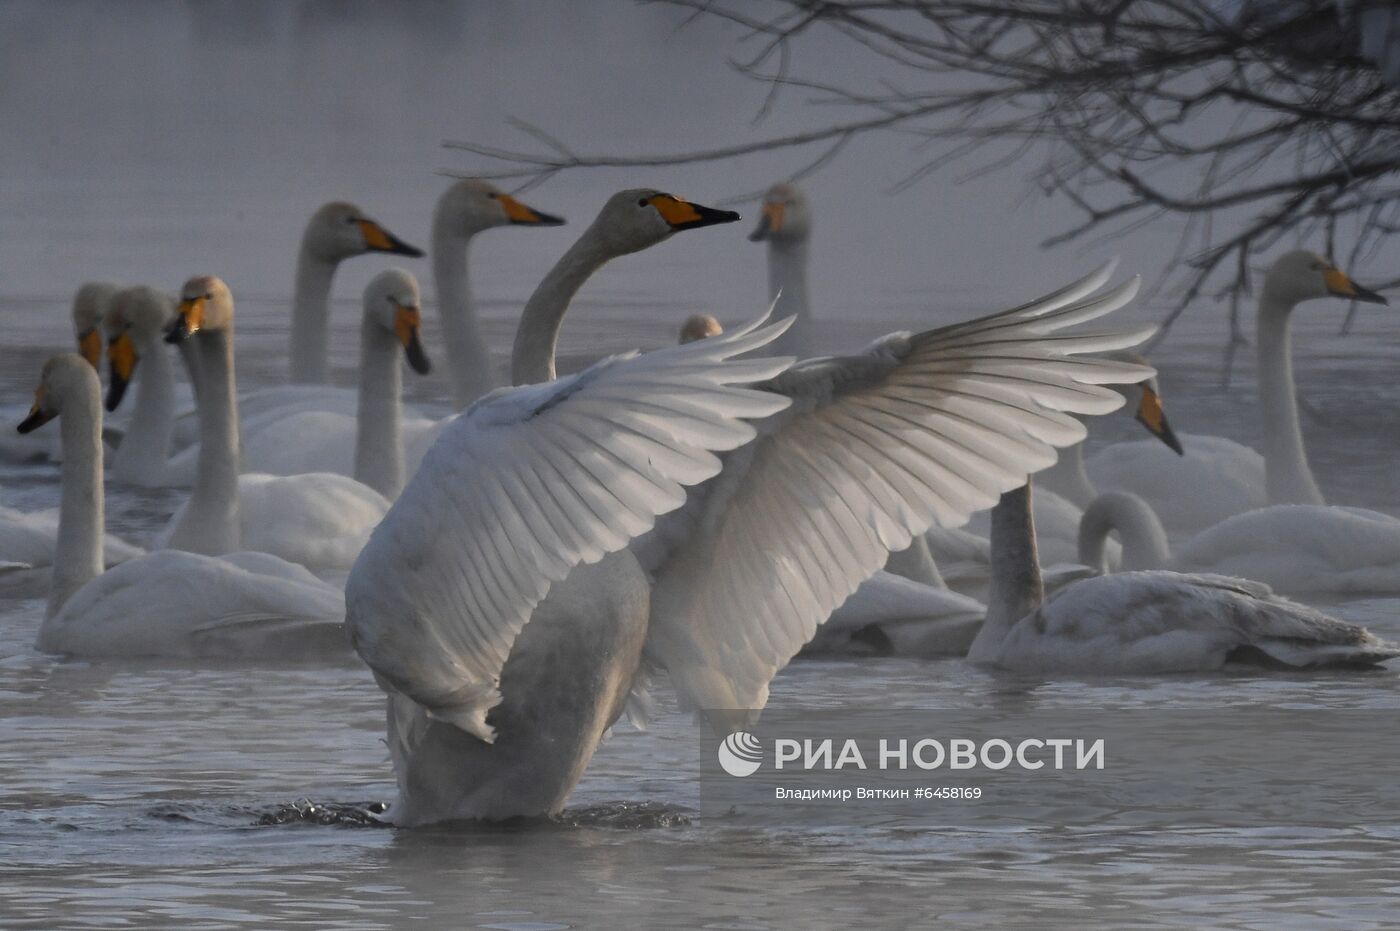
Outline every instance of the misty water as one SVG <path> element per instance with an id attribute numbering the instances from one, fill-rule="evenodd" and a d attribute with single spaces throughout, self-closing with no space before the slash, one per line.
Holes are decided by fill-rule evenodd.
<path id="1" fill-rule="evenodd" d="M 280 667 L 62 661 L 34 650 L 42 602 L 0 602 L 0 924 L 7 928 L 180 926 L 190 928 L 454 926 L 534 931 L 583 927 L 836 928 L 942 922 L 968 927 L 1384 928 L 1400 922 L 1400 816 L 1359 808 L 1353 824 L 1117 831 L 1091 823 L 992 831 L 942 825 L 936 812 L 852 831 L 808 824 L 762 829 L 697 815 L 698 730 L 664 687 L 648 733 L 621 724 L 599 750 L 563 817 L 552 823 L 408 831 L 379 827 L 357 812 L 393 798 L 379 690 L 358 660 Z M 446 102 L 376 91 L 314 94 L 288 64 L 300 42 L 329 74 L 364 73 L 333 55 L 336 42 L 368 49 L 373 34 L 296 32 L 273 17 L 265 35 L 239 17 L 196 24 L 162 13 L 111 24 L 127 78 L 146 67 L 191 71 L 195 101 L 225 92 L 244 107 L 204 113 L 171 90 L 124 122 L 114 88 L 56 75 L 50 90 L 118 137 L 88 137 L 33 98 L 5 99 L 3 167 L 22 182 L 0 192 L 0 409 L 22 416 L 44 357 L 69 347 L 68 298 L 82 279 L 107 276 L 174 287 L 193 272 L 219 272 L 235 291 L 241 387 L 284 381 L 291 270 L 302 222 L 322 199 L 351 196 L 402 237 L 424 246 L 432 200 L 445 184 L 437 141 L 512 110 L 505 77 L 491 87 L 485 116 L 480 95 L 452 89 L 456 73 L 486 27 L 511 32 L 530 54 L 580 55 L 574 32 L 634 49 L 661 42 L 720 90 L 744 87 L 730 126 L 743 126 L 757 95 L 722 72 L 720 34 L 670 39 L 674 25 L 650 12 L 589 16 L 562 25 L 539 4 L 544 21 L 458 21 L 456 32 L 386 30 L 387 64 L 424 42 L 450 75 L 413 72 Z M 1149 276 L 1160 274 L 1167 237 L 1104 245 L 1086 254 L 1036 252 L 1034 228 L 1006 232 L 1018 201 L 1002 190 L 960 235 L 951 219 L 991 187 L 880 198 L 876 157 L 809 183 L 820 212 L 814 299 L 832 345 L 852 345 L 892 328 L 930 326 L 994 309 L 1079 274 L 1117 246 Z M 1023 684 L 1003 681 L 953 661 L 796 661 L 773 682 L 771 705 L 784 708 L 1267 707 L 1400 710 L 1400 668 L 1362 675 L 1194 676 Z M 1343 305 L 1313 302 L 1297 312 L 1296 377 L 1317 415 L 1304 422 L 1315 470 L 1329 500 L 1400 514 L 1393 462 L 1400 425 L 1400 323 L 1387 308 L 1364 308 L 1351 335 L 1337 335 Z M 669 343 L 684 316 L 704 309 L 732 323 L 763 305 L 763 249 L 744 240 L 753 210 L 741 224 L 689 233 L 649 253 L 620 260 L 586 288 L 563 333 L 565 368 L 609 350 Z M 489 233 L 472 255 L 489 336 L 502 359 L 525 296 L 610 190 L 638 180 L 615 174 L 555 180 L 527 198 L 572 220 L 562 231 Z M 1223 309 L 1205 301 L 1154 355 L 1176 431 L 1223 435 L 1258 446 L 1252 359 L 1244 352 L 1231 385 L 1220 384 Z M 249 140 L 266 86 L 236 84 L 255 70 L 310 95 L 306 113 L 334 113 L 259 163 Z M 337 278 L 331 351 L 336 381 L 353 384 L 361 286 L 387 259 L 352 259 Z M 146 544 L 182 495 L 108 484 L 108 530 Z M 0 504 L 28 509 L 57 506 L 57 467 L 44 463 L 0 466 Z M 772 163 L 748 164 L 739 183 L 719 169 L 687 169 L 668 187 L 713 202 L 771 181 Z M 659 120 L 636 138 L 653 150 L 694 116 L 666 112 L 664 94 L 626 81 L 616 107 Z M 27 44 L 2 65 L 17 72 L 53 46 L 38 4 L 17 4 L 5 13 Z M 1400 599 L 1333 603 L 1335 613 L 1400 639 Z M 1123 413 L 1095 423 L 1089 446 L 1138 437 L 1140 429 Z M 440 370 L 425 379 L 405 375 L 409 400 L 439 403 L 448 393 Z M 425 344 L 433 351 L 437 324 L 426 262 L 405 262 L 427 285 Z M 198 67 L 194 41 L 208 41 L 232 77 Z M 714 120 L 720 94 L 676 90 Z M 506 77 L 523 73 L 500 50 L 480 52 Z M 1154 320 L 1165 306 L 1148 302 L 1127 316 Z M 76 21 L 93 8 L 73 5 L 51 15 Z M 187 160 L 170 153 L 187 138 L 196 155 Z M 520 106 L 550 93 L 532 84 Z M 391 129 L 359 138 L 378 118 Z M 75 55 L 99 39 L 70 40 Z"/>

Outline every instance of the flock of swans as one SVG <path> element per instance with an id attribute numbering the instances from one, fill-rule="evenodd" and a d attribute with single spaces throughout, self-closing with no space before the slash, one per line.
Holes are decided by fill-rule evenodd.
<path id="1" fill-rule="evenodd" d="M 685 706 L 721 724 L 764 707 L 774 676 L 800 652 L 958 657 L 991 668 L 1040 676 L 1188 673 L 1227 666 L 1364 668 L 1400 655 L 1400 649 L 1285 595 L 1400 592 L 1400 519 L 1325 503 L 1306 463 L 1291 375 L 1289 317 L 1298 302 L 1327 296 L 1382 302 L 1321 256 L 1299 251 L 1280 256 L 1265 277 L 1259 316 L 1262 455 L 1227 439 L 1173 432 L 1153 368 L 1132 350 L 1152 332 L 1102 323 L 1134 298 L 1136 279 L 1111 286 L 1112 265 L 1020 307 L 915 333 L 890 333 L 854 355 L 824 357 L 810 317 L 807 263 L 811 207 L 793 184 L 774 186 L 751 239 L 767 244 L 772 309 L 728 331 L 709 315 L 687 319 L 674 346 L 606 358 L 562 378 L 554 366 L 561 325 L 575 295 L 603 264 L 689 231 L 740 219 L 650 188 L 618 192 L 545 276 L 523 308 L 505 380 L 473 311 L 466 256 L 471 237 L 497 226 L 562 224 L 482 181 L 460 181 L 443 194 L 432 220 L 432 264 L 443 345 L 425 344 L 418 281 L 401 267 L 381 271 L 364 291 L 358 388 L 326 385 L 329 294 L 338 263 L 361 254 L 423 255 L 351 204 L 329 203 L 312 217 L 301 244 L 292 309 L 289 384 L 240 393 L 236 379 L 233 292 L 219 277 L 194 275 L 173 295 L 154 287 L 83 284 L 71 308 L 77 350 L 47 360 L 22 435 L 58 418 L 61 502 L 57 515 L 0 510 L 0 597 L 49 597 L 38 648 L 75 657 L 318 658 L 357 652 L 387 696 L 387 737 L 400 795 L 385 817 L 397 825 L 558 813 L 606 732 L 626 712 L 642 714 L 653 677 L 664 674 Z M 104 533 L 104 483 L 190 489 L 149 553 Z M 452 388 L 450 416 L 403 406 L 403 367 L 425 374 L 441 348 Z M 1086 421 L 1125 406 L 1151 436 L 1083 457 Z M 108 411 L 131 409 L 123 427 L 104 430 L 100 365 L 106 339 Z M 32 457 L 52 448 L 25 444 L 0 451 Z M 191 384 L 182 398 L 172 343 Z"/>

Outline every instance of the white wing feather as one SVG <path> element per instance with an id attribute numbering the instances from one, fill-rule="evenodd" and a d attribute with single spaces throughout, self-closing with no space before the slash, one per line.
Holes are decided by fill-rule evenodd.
<path id="1" fill-rule="evenodd" d="M 1126 304 L 1136 292 L 1136 279 L 1093 298 L 1111 271 L 1111 266 L 1047 298 L 991 317 L 917 334 L 887 336 L 861 355 L 800 363 L 770 385 L 794 404 L 760 425 L 760 440 L 728 456 L 723 473 L 699 493 L 706 499 L 701 514 L 683 513 L 696 529 L 663 561 L 644 555 L 657 571 L 647 657 L 667 669 L 684 702 L 705 711 L 762 709 L 771 678 L 814 634 L 818 625 L 913 536 L 934 524 L 956 526 L 1055 460 L 1054 448 L 1082 440 L 1085 428 L 1069 414 L 1103 414 L 1122 405 L 1122 395 L 1101 385 L 1141 381 L 1149 368 L 1077 355 L 1133 346 L 1148 336 L 1150 328 L 1125 333 L 1065 334 L 1063 328 L 1108 314 Z"/>
<path id="2" fill-rule="evenodd" d="M 787 328 L 788 322 L 763 326 L 766 317 L 722 337 L 650 353 L 605 359 L 579 374 L 544 384 L 496 391 L 450 422 L 362 553 L 347 584 L 348 624 L 356 648 L 383 683 L 413 699 L 432 714 L 488 741 L 493 738 L 484 714 L 500 700 L 498 681 L 515 639 L 551 586 L 577 566 L 620 550 L 686 499 L 683 487 L 710 479 L 722 466 L 714 451 L 731 450 L 751 441 L 756 431 L 742 419 L 768 417 L 789 405 L 789 398 L 739 386 L 775 377 L 792 361 L 787 359 L 731 359 L 765 345 Z"/>

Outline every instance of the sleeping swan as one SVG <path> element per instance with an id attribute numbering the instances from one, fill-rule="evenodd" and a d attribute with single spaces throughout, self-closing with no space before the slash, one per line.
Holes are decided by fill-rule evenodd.
<path id="1" fill-rule="evenodd" d="M 169 551 L 146 554 L 103 573 L 100 549 L 104 521 L 103 503 L 100 389 L 94 369 L 75 353 L 53 356 L 44 366 L 32 411 L 18 427 L 25 434 L 60 415 L 63 448 L 61 513 L 50 600 L 37 645 L 44 651 L 87 657 L 312 657 L 344 653 L 342 595 L 304 570 L 264 554 L 238 553 L 219 559 Z"/>
<path id="2" fill-rule="evenodd" d="M 1232 663 L 1273 668 L 1369 667 L 1399 655 L 1400 650 L 1361 628 L 1276 595 L 1266 585 L 1238 578 L 1159 571 L 1136 571 L 1079 580 L 1044 599 L 1036 549 L 1029 485 L 1002 495 L 992 518 L 993 580 L 987 618 L 967 657 L 973 663 L 1033 675 L 1094 675 L 1155 674 L 1213 671 Z"/>

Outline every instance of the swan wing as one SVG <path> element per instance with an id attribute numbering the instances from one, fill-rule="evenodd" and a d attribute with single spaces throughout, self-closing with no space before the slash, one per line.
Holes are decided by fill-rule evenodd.
<path id="1" fill-rule="evenodd" d="M 492 392 L 446 425 L 412 480 L 371 538 L 346 583 L 350 633 L 356 648 L 384 685 L 407 695 L 430 713 L 488 741 L 495 737 L 484 716 L 500 700 L 498 681 L 516 637 L 551 586 L 577 566 L 620 550 L 685 500 L 684 488 L 714 476 L 722 465 L 714 453 L 749 443 L 756 431 L 744 419 L 770 416 L 790 403 L 787 397 L 741 386 L 775 377 L 791 362 L 785 359 L 732 359 L 735 355 L 760 348 L 786 329 L 787 322 L 763 326 L 766 317 L 722 337 L 599 362 L 583 372 L 548 383 Z"/>
<path id="2" fill-rule="evenodd" d="M 667 669 L 684 702 L 703 710 L 757 710 L 765 704 L 770 678 L 811 638 L 820 624 L 914 535 L 934 524 L 956 526 L 1055 460 L 1055 448 L 1082 440 L 1085 428 L 1069 414 L 1104 414 L 1122 405 L 1122 395 L 1102 385 L 1141 380 L 1144 367 L 1079 355 L 1135 345 L 1151 332 L 1065 333 L 1064 328 L 1103 316 L 1125 305 L 1136 291 L 1136 280 L 1101 293 L 1112 266 L 1045 298 L 1010 311 L 913 335 L 895 333 L 858 356 L 812 360 L 777 377 L 770 388 L 794 403 L 760 425 L 760 440 L 728 456 L 724 471 L 705 491 L 706 502 L 683 546 L 672 551 L 658 567 L 647 647 L 648 658 Z"/>

